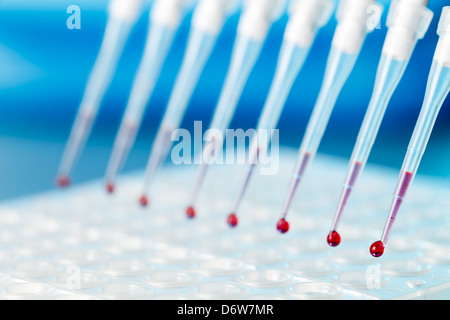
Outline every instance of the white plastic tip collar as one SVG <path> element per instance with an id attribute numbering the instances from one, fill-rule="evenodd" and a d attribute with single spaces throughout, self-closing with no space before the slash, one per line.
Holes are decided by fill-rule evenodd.
<path id="1" fill-rule="evenodd" d="M 349 54 L 358 54 L 368 33 L 371 32 L 379 26 L 380 21 L 384 8 L 374 0 L 342 0 L 337 13 L 338 25 L 333 40 L 333 46 Z"/>
<path id="2" fill-rule="evenodd" d="M 337 21 L 342 22 L 351 21 L 361 26 L 365 26 L 367 32 L 371 32 L 379 26 L 379 25 L 384 8 L 381 4 L 377 3 L 376 0 L 342 0 L 338 8 L 337 15 Z"/>
<path id="3" fill-rule="evenodd" d="M 108 8 L 108 12 L 111 17 L 124 21 L 131 22 L 129 23 L 134 23 L 137 19 L 140 12 L 141 6 L 141 0 L 112 0 L 109 4 Z"/>
<path id="4" fill-rule="evenodd" d="M 448 6 L 443 8 L 441 16 L 438 27 L 437 33 L 439 36 L 443 36 L 444 33 L 450 33 L 450 6 Z"/>
<path id="5" fill-rule="evenodd" d="M 387 25 L 389 28 L 399 26 L 413 30 L 416 34 L 417 39 L 422 39 L 426 33 L 429 27 L 434 15 L 432 11 L 426 7 L 428 1 L 420 0 L 393 0 L 388 14 Z"/>
<path id="6" fill-rule="evenodd" d="M 330 19 L 334 9 L 334 3 L 329 0 L 293 0 L 289 12 L 290 17 L 285 32 L 284 39 L 300 47 L 307 47 L 311 46 L 319 28 L 323 27 Z"/>
<path id="7" fill-rule="evenodd" d="M 238 7 L 238 0 L 200 0 L 195 10 L 193 18 L 193 25 L 195 29 L 199 30 L 215 35 L 219 33 L 223 27 L 225 20 L 226 16 L 233 13 L 233 11 L 237 11 Z"/>
<path id="8" fill-rule="evenodd" d="M 429 27 L 434 15 L 432 11 L 427 8 L 426 7 L 427 0 L 393 0 L 391 6 L 388 16 L 387 25 L 389 29 L 383 49 L 383 53 L 397 60 L 404 61 L 409 60 L 418 40 L 423 38 Z"/>
<path id="9" fill-rule="evenodd" d="M 170 28 L 177 29 L 179 26 L 187 10 L 193 6 L 194 0 L 155 0 L 150 14 L 151 20 L 153 23 L 164 26 Z"/>
<path id="10" fill-rule="evenodd" d="M 273 22 L 281 17 L 286 8 L 287 0 L 245 0 L 243 11 L 238 28 L 238 33 L 256 41 L 263 41 L 266 37 L 270 27 Z"/>
<path id="11" fill-rule="evenodd" d="M 450 66 L 450 6 L 444 7 L 441 16 L 437 32 L 440 38 L 435 54 L 434 60 L 435 60 L 449 68 Z"/>

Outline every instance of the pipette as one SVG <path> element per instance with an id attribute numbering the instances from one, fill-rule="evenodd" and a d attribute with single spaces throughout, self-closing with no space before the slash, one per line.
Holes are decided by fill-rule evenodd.
<path id="1" fill-rule="evenodd" d="M 195 204 L 211 160 L 211 156 L 213 151 L 217 152 L 216 157 L 223 146 L 223 136 L 231 121 L 246 82 L 257 61 L 271 24 L 281 16 L 285 6 L 285 0 L 267 0 L 263 1 L 257 0 L 246 1 L 243 13 L 239 22 L 236 42 L 233 49 L 231 62 L 219 100 L 211 123 L 210 128 L 215 130 L 208 130 L 209 136 L 206 137 L 206 142 L 203 149 L 202 160 L 195 182 L 189 205 L 186 210 L 186 214 L 188 218 L 193 218 L 196 214 Z"/>
<path id="2" fill-rule="evenodd" d="M 126 42 L 140 12 L 141 0 L 112 0 L 109 5 L 108 10 L 109 17 L 100 51 L 88 81 L 83 98 L 69 137 L 58 172 L 56 183 L 60 186 L 67 187 L 70 183 L 70 174 L 84 147 L 91 130 L 99 109 L 102 100 L 112 80 L 120 57 Z"/>
<path id="3" fill-rule="evenodd" d="M 236 9 L 236 2 L 227 0 L 202 0 L 199 4 L 195 11 L 192 22 L 192 29 L 189 38 L 187 50 L 166 110 L 155 139 L 145 173 L 143 191 L 139 201 L 142 206 L 148 206 L 148 200 L 147 193 L 154 177 L 158 169 L 162 164 L 166 158 L 172 146 L 171 136 L 173 131 L 179 127 L 191 97 L 206 63 L 210 57 L 218 36 L 223 27 L 226 19 L 233 9 Z"/>
<path id="4" fill-rule="evenodd" d="M 304 137 L 300 148 L 297 162 L 289 189 L 288 194 L 283 206 L 281 217 L 277 224 L 277 230 L 282 233 L 286 233 L 289 229 L 289 223 L 285 220 L 294 197 L 295 193 L 308 166 L 313 160 L 316 154 L 325 131 L 333 109 L 339 95 L 352 70 L 359 55 L 367 34 L 372 31 L 378 25 L 383 9 L 375 0 L 345 0 L 341 2 L 337 12 L 337 18 L 338 24 L 333 38 L 332 45 L 322 86 Z"/>
<path id="5" fill-rule="evenodd" d="M 405 198 L 407 191 L 413 180 L 417 172 L 421 160 L 424 153 L 440 110 L 444 102 L 450 91 L 450 7 L 444 7 L 438 29 L 438 34 L 440 37 L 433 61 L 428 81 L 426 93 L 422 108 L 411 139 L 400 173 L 394 193 L 390 210 L 381 239 L 371 245 L 370 252 L 374 257 L 378 257 L 383 254 L 394 222 L 398 212 Z"/>
<path id="6" fill-rule="evenodd" d="M 428 0 L 396 0 L 391 3 L 387 21 L 388 31 L 377 72 L 373 94 L 355 145 L 339 202 L 330 231 L 327 237 L 327 241 L 330 246 L 338 246 L 341 241 L 341 237 L 337 230 L 338 225 L 352 190 L 366 163 L 375 140 L 389 101 L 402 77 L 417 43 L 419 39 L 423 38 L 433 17 L 433 12 L 426 7 Z"/>
<path id="7" fill-rule="evenodd" d="M 249 157 L 249 163 L 244 174 L 244 178 L 241 184 L 232 210 L 227 219 L 227 222 L 230 227 L 235 227 L 238 223 L 237 212 L 256 166 L 257 166 L 261 153 L 265 152 L 270 143 L 270 136 L 269 132 L 275 128 L 277 124 L 286 100 L 294 82 L 304 63 L 319 29 L 329 21 L 334 7 L 332 2 L 328 0 L 299 0 L 291 2 L 290 17 L 287 25 L 274 79 L 269 92 L 267 99 L 257 126 L 256 132 L 260 133 L 263 129 L 267 134 L 267 141 L 259 141 L 258 137 L 254 136 L 250 144 Z"/>
<path id="8" fill-rule="evenodd" d="M 106 187 L 108 192 L 113 192 L 115 187 L 115 179 L 118 172 L 124 163 L 136 138 L 137 133 L 141 124 L 145 109 L 154 89 L 164 63 L 180 24 L 192 4 L 192 0 L 157 0 L 154 5 L 150 13 L 149 29 L 142 59 L 136 75 L 134 81 L 132 89 L 113 148 L 112 154 L 110 158 L 105 177 Z"/>

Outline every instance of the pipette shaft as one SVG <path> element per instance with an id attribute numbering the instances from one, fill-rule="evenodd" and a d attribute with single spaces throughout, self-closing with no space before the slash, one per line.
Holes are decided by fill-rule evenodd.
<path id="1" fill-rule="evenodd" d="M 107 24 L 105 35 L 97 60 L 87 83 L 86 90 L 68 140 L 58 172 L 60 176 L 69 176 L 73 166 L 74 166 L 81 152 L 92 129 L 93 124 L 97 115 L 100 104 L 111 82 L 123 48 L 128 37 L 132 26 L 128 21 L 122 21 L 112 17 Z"/>
<path id="2" fill-rule="evenodd" d="M 424 103 L 410 142 L 395 190 L 391 207 L 387 221 L 381 238 L 381 242 L 386 245 L 394 222 L 401 205 L 405 198 L 407 191 L 413 180 L 417 172 L 421 160 L 431 135 L 433 128 L 442 105 L 450 90 L 450 65 L 445 66 L 435 60 L 431 69 Z M 448 53 L 450 57 L 450 49 Z"/>
<path id="3" fill-rule="evenodd" d="M 275 128 L 292 85 L 304 62 L 308 52 L 307 49 L 298 47 L 290 42 L 285 42 L 281 50 L 280 59 L 272 87 L 270 91 L 260 119 L 257 128 L 256 132 L 260 132 L 260 130 L 271 130 Z M 249 164 L 244 174 L 244 178 L 239 189 L 233 212 L 236 213 L 252 176 L 259 161 L 259 156 L 262 148 L 266 149 L 270 143 L 270 136 L 268 133 L 268 141 L 258 141 L 258 137 L 253 137 L 252 147 L 250 150 Z"/>
<path id="4" fill-rule="evenodd" d="M 389 101 L 403 74 L 408 61 L 399 61 L 395 60 L 383 54 L 377 74 L 375 88 L 359 134 L 356 143 L 350 162 L 345 181 L 343 186 L 339 203 L 331 229 L 336 230 L 346 204 L 354 187 L 356 182 L 364 168 L 368 158 L 376 137 Z"/>
<path id="5" fill-rule="evenodd" d="M 309 165 L 313 160 L 317 151 L 324 133 L 332 111 L 339 94 L 354 65 L 358 54 L 348 54 L 338 49 L 333 48 L 330 54 L 323 85 L 306 130 L 305 136 L 301 145 L 297 162 L 291 184 L 288 191 L 288 195 L 282 210 L 282 219 L 286 218 L 297 188 Z"/>
<path id="6" fill-rule="evenodd" d="M 145 109 L 158 79 L 164 62 L 173 40 L 176 30 L 174 28 L 152 23 L 150 27 L 147 41 L 142 60 L 136 76 L 130 96 L 114 145 L 107 169 L 105 180 L 109 183 L 113 183 L 118 172 L 121 168 L 125 161 L 135 140 L 139 128 L 141 124 Z"/>
<path id="7" fill-rule="evenodd" d="M 190 99 L 203 69 L 212 51 L 217 36 L 202 32 L 194 29 L 190 36 L 189 45 L 174 87 L 169 103 L 153 146 L 146 170 L 144 180 L 143 194 L 145 195 L 149 189 L 156 173 L 161 164 L 163 163 L 169 152 L 172 145 L 171 137 L 172 131 L 179 127 Z"/>
<path id="8" fill-rule="evenodd" d="M 223 134 L 228 127 L 230 123 L 236 108 L 239 99 L 250 74 L 260 54 L 262 47 L 262 42 L 253 40 L 245 36 L 238 35 L 232 57 L 230 68 L 225 81 L 224 87 L 220 96 L 218 104 L 210 127 L 215 130 L 214 132 Z M 204 147 L 200 169 L 196 178 L 190 201 L 191 207 L 196 201 L 209 166 L 212 151 L 219 152 L 223 146 L 223 140 L 219 137 L 213 136 L 207 139 L 208 143 Z"/>

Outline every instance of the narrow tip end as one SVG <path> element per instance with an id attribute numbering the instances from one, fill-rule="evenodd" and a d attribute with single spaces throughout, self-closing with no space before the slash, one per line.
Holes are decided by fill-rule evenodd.
<path id="1" fill-rule="evenodd" d="M 227 220 L 227 224 L 232 228 L 236 227 L 238 224 L 238 219 L 236 215 L 237 214 L 231 213 L 232 214 L 228 215 Z"/>
<path id="2" fill-rule="evenodd" d="M 65 175 L 61 175 L 56 178 L 56 184 L 61 188 L 66 188 L 70 186 L 71 182 L 70 177 Z"/>
<path id="3" fill-rule="evenodd" d="M 377 258 L 382 256 L 385 248 L 383 243 L 381 242 L 383 241 L 375 241 L 370 247 L 370 252 L 372 256 Z"/>
<path id="4" fill-rule="evenodd" d="M 341 242 L 341 238 L 338 232 L 334 231 L 332 231 L 328 234 L 327 238 L 327 242 L 331 247 L 335 247 L 339 246 L 340 242 Z"/>

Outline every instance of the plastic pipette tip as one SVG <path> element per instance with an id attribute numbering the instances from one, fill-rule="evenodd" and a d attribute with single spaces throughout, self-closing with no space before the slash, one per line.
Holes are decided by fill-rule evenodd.
<path id="1" fill-rule="evenodd" d="M 381 242 L 383 241 L 375 241 L 370 247 L 370 252 L 373 257 L 379 257 L 383 255 L 384 251 L 385 248 L 383 243 Z"/>
<path id="2" fill-rule="evenodd" d="M 278 221 L 277 226 L 276 226 L 278 231 L 283 234 L 288 232 L 289 230 L 289 223 L 283 218 Z"/>
<path id="3" fill-rule="evenodd" d="M 236 227 L 238 224 L 238 219 L 236 215 L 237 214 L 231 213 L 232 214 L 228 215 L 227 220 L 227 224 L 232 228 Z"/>
<path id="4" fill-rule="evenodd" d="M 63 175 L 56 177 L 56 184 L 61 188 L 65 188 L 69 186 L 70 186 L 71 182 L 70 178 L 67 176 Z"/>
<path id="5" fill-rule="evenodd" d="M 149 203 L 148 197 L 144 195 L 143 195 L 139 198 L 139 202 L 142 207 L 147 207 Z"/>
<path id="6" fill-rule="evenodd" d="M 115 189 L 115 187 L 114 183 L 110 182 L 109 181 L 106 185 L 106 191 L 110 194 L 114 193 Z"/>
<path id="7" fill-rule="evenodd" d="M 331 247 L 335 247 L 339 245 L 341 241 L 341 238 L 338 232 L 334 231 L 332 231 L 328 234 L 327 238 L 327 242 Z"/>
<path id="8" fill-rule="evenodd" d="M 195 218 L 196 214 L 196 211 L 194 207 L 190 206 L 188 207 L 187 208 L 185 214 L 186 212 L 186 216 L 188 219 L 192 219 Z"/>

